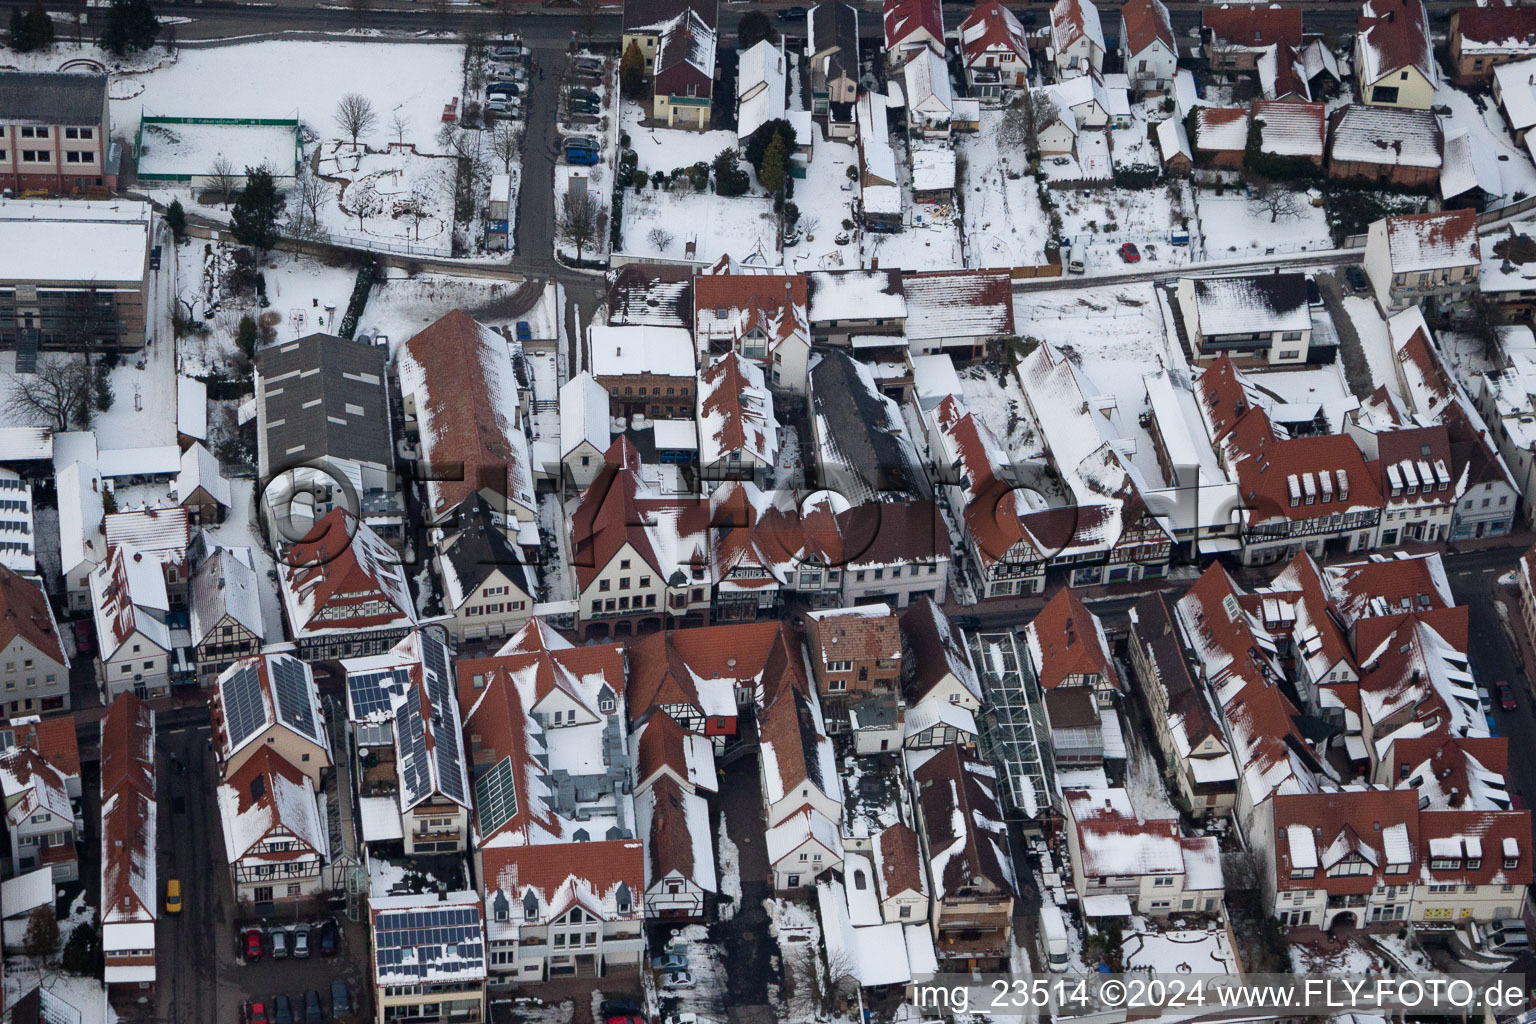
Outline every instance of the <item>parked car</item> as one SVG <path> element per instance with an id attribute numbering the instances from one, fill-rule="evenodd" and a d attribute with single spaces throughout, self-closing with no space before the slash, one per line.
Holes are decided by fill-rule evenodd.
<path id="1" fill-rule="evenodd" d="M 1367 291 L 1370 287 L 1369 279 L 1361 267 L 1351 265 L 1346 267 L 1344 272 L 1346 282 L 1352 291 L 1358 292 Z"/>
<path id="2" fill-rule="evenodd" d="M 606 1017 L 605 1024 L 647 1024 L 641 1016 L 630 1014 L 618 1015 Z"/>
<path id="3" fill-rule="evenodd" d="M 1119 255 L 1123 262 L 1130 264 L 1136 263 L 1141 260 L 1141 255 L 1136 245 L 1131 242 L 1124 242 L 1118 250 Z"/>
<path id="4" fill-rule="evenodd" d="M 172 878 L 166 881 L 165 900 L 165 913 L 170 914 L 180 914 L 183 908 L 181 885 L 179 879 Z"/>
<path id="5" fill-rule="evenodd" d="M 1318 308 L 1324 306 L 1324 302 L 1319 287 L 1314 278 L 1308 276 L 1305 281 L 1309 307 Z"/>
<path id="6" fill-rule="evenodd" d="M 290 952 L 290 946 L 289 935 L 286 929 L 281 927 L 273 927 L 268 932 L 271 948 L 272 959 L 282 959 L 288 957 Z"/>
<path id="7" fill-rule="evenodd" d="M 307 924 L 302 924 L 295 927 L 292 932 L 292 955 L 296 958 L 308 958 L 311 951 L 311 930 Z"/>
<path id="8" fill-rule="evenodd" d="M 1482 710 L 1485 714 L 1491 712 L 1492 708 L 1492 699 L 1487 689 L 1482 686 L 1478 686 L 1477 691 L 1479 702 Z"/>
<path id="9" fill-rule="evenodd" d="M 270 1024 L 265 1004 L 261 1002 L 246 1003 L 245 1011 L 248 1024 Z"/>
<path id="10" fill-rule="evenodd" d="M 260 960 L 263 954 L 263 938 L 261 930 L 252 928 L 245 931 L 242 937 L 243 956 L 249 961 Z"/>
<path id="11" fill-rule="evenodd" d="M 532 341 L 531 324 L 525 320 L 520 320 L 516 322 L 515 330 L 517 340 L 522 341 Z"/>
<path id="12" fill-rule="evenodd" d="M 563 149 L 567 164 L 587 166 L 594 165 L 599 162 L 599 148 L 595 139 L 583 136 L 574 136 L 566 139 Z"/>
<path id="13" fill-rule="evenodd" d="M 489 52 L 492 59 L 498 61 L 518 60 L 527 56 L 529 52 L 526 47 L 515 44 L 493 46 Z"/>
<path id="14" fill-rule="evenodd" d="M 1517 710 L 1518 702 L 1512 689 L 1506 681 L 1499 681 L 1496 685 L 1496 690 L 1501 708 L 1507 711 Z"/>
<path id="15" fill-rule="evenodd" d="M 287 995 L 278 995 L 273 999 L 272 1024 L 295 1024 L 291 1002 Z"/>
<path id="16" fill-rule="evenodd" d="M 1526 951 L 1530 946 L 1528 931 L 1523 919 L 1515 918 L 1493 920 L 1488 927 L 1486 945 L 1490 951 L 1501 953 L 1518 953 Z"/>
<path id="17" fill-rule="evenodd" d="M 304 1024 L 324 1024 L 325 1019 L 319 993 L 315 990 L 308 990 L 304 995 Z"/>
<path id="18" fill-rule="evenodd" d="M 338 978 L 331 982 L 330 992 L 333 1018 L 339 1019 L 352 1013 L 354 1008 L 352 1003 L 348 986 L 346 981 Z"/>
<path id="19" fill-rule="evenodd" d="M 92 654 L 94 647 L 91 622 L 83 619 L 72 622 L 72 627 L 76 649 L 78 654 Z"/>
<path id="20" fill-rule="evenodd" d="M 676 953 L 667 953 L 651 957 L 651 966 L 653 970 L 662 971 L 680 971 L 686 969 L 688 965 L 688 960 L 686 956 Z"/>
<path id="21" fill-rule="evenodd" d="M 644 1011 L 640 1003 L 635 999 L 623 997 L 613 997 L 602 1001 L 600 1005 L 600 1012 L 603 1017 L 629 1015 L 642 1015 Z"/>
<path id="22" fill-rule="evenodd" d="M 779 21 L 783 22 L 787 22 L 799 19 L 805 19 L 808 13 L 805 7 L 796 5 L 778 11 L 776 16 Z"/>
<path id="23" fill-rule="evenodd" d="M 521 116 L 521 105 L 514 96 L 504 99 L 490 99 L 483 105 L 482 110 L 503 117 L 510 117 Z"/>
<path id="24" fill-rule="evenodd" d="M 572 101 L 580 100 L 596 102 L 601 99 L 594 91 L 580 86 L 573 86 L 569 91 L 569 96 Z"/>
<path id="25" fill-rule="evenodd" d="M 320 926 L 318 936 L 318 950 L 321 956 L 328 957 L 336 955 L 339 950 L 339 927 L 334 919 L 326 919 Z"/>
<path id="26" fill-rule="evenodd" d="M 685 970 L 669 972 L 663 976 L 661 987 L 665 989 L 680 989 L 691 988 L 696 985 L 696 978 L 689 972 Z"/>
<path id="27" fill-rule="evenodd" d="M 522 90 L 516 83 L 508 81 L 498 81 L 487 84 L 486 95 L 488 100 L 503 99 L 517 97 Z"/>

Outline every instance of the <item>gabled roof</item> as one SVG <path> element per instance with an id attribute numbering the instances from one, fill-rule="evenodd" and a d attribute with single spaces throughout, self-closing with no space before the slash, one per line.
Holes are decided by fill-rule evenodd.
<path id="1" fill-rule="evenodd" d="M 1016 888 L 1014 871 L 1009 857 L 1007 832 L 996 796 L 995 772 L 991 767 L 969 757 L 956 745 L 940 749 L 913 772 L 936 899 L 943 900 L 948 894 L 984 879 L 999 889 L 1012 895 Z"/>
<path id="2" fill-rule="evenodd" d="M 1330 158 L 1335 161 L 1390 166 L 1437 168 L 1443 163 L 1443 131 L 1438 117 L 1431 111 L 1350 103 L 1330 114 Z"/>
<path id="3" fill-rule="evenodd" d="M 26 746 L 13 746 L 0 754 L 0 795 L 5 801 L 7 819 L 13 827 L 32 815 L 45 812 L 66 822 L 73 822 L 74 818 L 64 772 L 41 753 Z"/>
<path id="4" fill-rule="evenodd" d="M 750 137 L 761 125 L 785 117 L 787 77 L 785 55 L 780 44 L 764 38 L 740 54 L 738 62 L 737 114 L 739 139 Z"/>
<path id="5" fill-rule="evenodd" d="M 648 716 L 632 734 L 631 741 L 634 748 L 635 786 L 638 791 L 669 769 L 689 791 L 702 790 L 712 793 L 717 791 L 718 787 L 712 741 L 701 734 L 686 730 L 668 714 L 658 711 Z"/>
<path id="6" fill-rule="evenodd" d="M 170 631 L 164 620 L 169 608 L 165 579 L 159 564 L 129 545 L 114 547 L 109 558 L 94 569 L 89 577 L 96 630 L 101 653 L 107 659 L 114 657 L 121 646 L 136 632 L 168 653 L 171 649 Z"/>
<path id="7" fill-rule="evenodd" d="M 522 507 L 530 516 L 534 506 L 532 466 L 520 408 L 520 391 L 506 338 L 456 309 L 416 334 L 399 351 L 397 365 L 402 393 L 414 402 L 423 458 L 434 470 L 426 484 L 430 507 L 424 511 L 430 520 L 445 517 L 474 493 L 487 490 L 505 499 L 509 510 Z"/>
<path id="8" fill-rule="evenodd" d="M 883 0 L 883 19 L 885 48 L 892 52 L 906 44 L 929 42 L 943 48 L 945 36 L 941 4 L 940 0 Z M 924 33 L 927 38 L 921 38 Z"/>
<path id="9" fill-rule="evenodd" d="M 508 536 L 508 528 L 483 495 L 478 493 L 471 496 L 461 510 L 457 529 L 439 555 L 438 563 L 443 575 L 446 607 L 459 611 L 494 574 L 499 572 L 526 597 L 533 598 L 537 588 L 523 552 Z"/>
<path id="10" fill-rule="evenodd" d="M 62 643 L 51 605 L 39 581 L 22 576 L 8 568 L 0 565 L 0 651 L 19 638 L 32 645 L 41 654 L 67 669 L 70 663 L 67 651 Z"/>
<path id="11" fill-rule="evenodd" d="M 1259 50 L 1272 45 L 1283 44 L 1293 49 L 1301 48 L 1303 40 L 1303 21 L 1301 8 L 1266 7 L 1238 5 L 1202 8 L 1202 23 L 1205 33 L 1219 49 Z"/>
<path id="12" fill-rule="evenodd" d="M 840 349 L 832 349 L 811 371 L 812 413 L 820 423 L 816 432 L 825 444 L 820 458 L 831 479 L 830 487 L 850 500 L 865 499 L 883 500 L 901 494 L 927 499 L 932 491 L 898 405 L 882 393 L 867 365 L 856 361 Z"/>
<path id="13" fill-rule="evenodd" d="M 671 776 L 663 776 L 636 797 L 636 823 L 646 854 L 646 886 L 649 890 L 674 873 L 708 893 L 717 892 L 717 878 L 707 802 L 701 795 L 684 789 Z"/>
<path id="14" fill-rule="evenodd" d="M 443 798 L 469 810 L 471 804 L 466 761 L 462 743 L 460 715 L 451 680 L 444 678 L 434 681 L 436 673 L 424 663 L 420 679 L 414 679 L 394 702 L 396 765 L 399 778 L 399 799 L 402 815 L 425 801 Z"/>
<path id="15" fill-rule="evenodd" d="M 192 575 L 189 608 L 191 633 L 194 646 L 203 643 L 227 616 L 252 634 L 257 641 L 264 640 L 264 626 L 261 612 L 259 583 L 256 571 L 249 562 L 230 549 L 221 547 L 198 563 Z"/>
<path id="16" fill-rule="evenodd" d="M 1454 34 L 1459 35 L 1462 54 L 1473 54 L 1481 52 L 1506 53 L 1536 53 L 1536 9 L 1499 3 L 1486 6 L 1472 6 L 1460 8 L 1453 13 Z"/>
<path id="17" fill-rule="evenodd" d="M 836 803 L 841 803 L 841 790 L 832 743 L 827 735 L 818 702 L 813 694 L 795 687 L 786 687 L 777 698 L 768 701 L 759 713 L 760 750 L 762 755 L 762 776 L 766 803 L 774 804 L 808 785 L 814 788 Z"/>
<path id="18" fill-rule="evenodd" d="M 1323 569 L 1334 597 L 1334 606 L 1345 622 L 1351 626 L 1362 619 L 1417 610 L 1425 611 L 1452 607 L 1455 603 L 1440 554 L 1433 552 L 1413 557 L 1374 555 L 1363 561 L 1331 564 Z"/>
<path id="19" fill-rule="evenodd" d="M 1121 8 L 1124 33 L 1121 43 L 1126 53 L 1134 57 L 1156 43 L 1161 43 L 1176 57 L 1178 52 L 1168 10 L 1161 0 L 1131 0 Z"/>
<path id="20" fill-rule="evenodd" d="M 379 627 L 415 625 L 418 617 L 399 555 L 371 528 L 340 505 L 320 519 L 301 541 L 287 547 L 279 570 L 282 594 L 291 632 L 296 636 Z M 386 609 L 371 607 L 382 602 Z"/>
<path id="21" fill-rule="evenodd" d="M 236 662 L 220 674 L 210 704 L 213 717 L 216 746 L 224 762 L 271 729 L 280 727 L 319 747 L 329 758 L 330 740 L 312 670 L 308 664 L 288 653 L 272 652 Z"/>
<path id="22" fill-rule="evenodd" d="M 1261 147 L 1264 152 L 1284 156 L 1322 157 L 1325 148 L 1326 132 L 1326 109 L 1324 104 L 1283 100 L 1260 100 L 1253 104 L 1252 119 L 1261 123 Z"/>
<path id="23" fill-rule="evenodd" d="M 881 900 L 889 899 L 906 892 L 916 892 L 926 896 L 928 889 L 918 836 L 914 830 L 904 823 L 897 822 L 873 837 L 871 850 L 876 866 L 876 874 Z"/>
<path id="24" fill-rule="evenodd" d="M 546 925 L 576 905 L 605 921 L 638 919 L 643 911 L 641 896 L 645 887 L 644 855 L 641 841 L 630 839 L 489 848 L 482 852 L 485 891 L 488 898 L 500 891 L 513 901 L 512 914 L 522 918 L 530 906 L 535 912 L 525 918 L 529 924 Z M 623 894 L 628 893 L 627 908 L 620 910 Z"/>
<path id="25" fill-rule="evenodd" d="M 1360 63 L 1356 71 L 1361 85 L 1370 85 L 1405 68 L 1416 68 L 1433 86 L 1437 79 L 1427 13 L 1422 0 L 1365 0 L 1357 28 L 1356 47 Z"/>
<path id="26" fill-rule="evenodd" d="M 101 723 L 102 864 L 101 895 L 103 924 L 154 921 L 158 906 L 154 738 L 155 714 L 131 693 L 124 692 L 113 701 Z"/>
<path id="27" fill-rule="evenodd" d="M 219 460 L 200 442 L 194 442 L 181 456 L 181 467 L 176 480 L 176 493 L 183 504 L 201 488 L 210 499 L 227 508 L 232 504 L 231 486 L 229 480 L 222 475 Z"/>
<path id="28" fill-rule="evenodd" d="M 12 719 L 9 725 L 14 745 L 28 748 L 42 754 L 64 777 L 78 777 L 81 773 L 81 761 L 76 730 L 73 719 L 68 716 L 43 719 L 36 716 L 26 716 Z"/>
<path id="29" fill-rule="evenodd" d="M 988 2 L 976 5 L 961 23 L 959 30 L 962 54 L 967 65 L 973 65 L 989 51 L 1009 50 L 1027 65 L 1030 61 L 1027 35 L 1017 17 L 997 0 L 988 0 Z"/>
<path id="30" fill-rule="evenodd" d="M 1051 9 L 1051 26 L 1053 46 L 1058 53 L 1065 51 L 1082 38 L 1086 38 L 1101 51 L 1106 47 L 1098 9 L 1091 0 L 1056 0 Z"/>
<path id="31" fill-rule="evenodd" d="M 27 124 L 83 126 L 98 125 L 106 115 L 107 78 L 105 74 L 5 71 L 0 73 L 0 110 L 5 110 L 7 120 Z"/>
<path id="32" fill-rule="evenodd" d="M 1101 675 L 1110 687 L 1117 690 L 1121 688 L 1101 622 L 1096 615 L 1088 611 L 1069 587 L 1062 587 L 1047 603 L 1025 629 L 1025 639 L 1042 688 L 1049 692 L 1074 675 Z"/>
<path id="33" fill-rule="evenodd" d="M 762 369 L 735 351 L 720 356 L 700 372 L 697 397 L 701 465 L 707 467 L 736 453 L 772 465 L 778 453 L 778 424 L 774 414 L 772 396 L 767 387 Z"/>
<path id="34" fill-rule="evenodd" d="M 695 72 L 697 96 L 708 97 L 712 88 L 716 56 L 717 34 L 713 19 L 707 19 L 691 7 L 679 14 L 661 30 L 661 35 L 655 58 L 655 76 L 664 76 L 674 68 L 684 68 Z"/>
<path id="35" fill-rule="evenodd" d="M 251 856 L 263 862 L 286 862 L 309 852 L 326 859 L 329 849 L 328 826 L 320 815 L 313 783 L 307 775 L 288 762 L 271 747 L 263 747 L 217 788 L 217 794 L 227 859 L 232 864 Z M 254 848 L 270 836 L 277 842 L 293 842 L 295 846 L 285 851 L 255 852 Z"/>
<path id="36" fill-rule="evenodd" d="M 1446 211 L 1386 217 L 1386 235 L 1393 274 L 1475 265 L 1481 262 L 1480 244 L 1477 232 L 1477 213 L 1472 210 Z"/>
<path id="37" fill-rule="evenodd" d="M 952 674 L 974 695 L 979 704 L 983 698 L 981 687 L 960 634 L 937 603 L 925 596 L 911 603 L 900 619 L 905 646 L 903 694 L 909 705 L 915 706 L 946 676 Z"/>
<path id="38" fill-rule="evenodd" d="M 712 0 L 625 0 L 623 7 L 623 30 L 625 34 L 657 33 L 680 14 L 692 10 L 711 27 L 715 26 L 718 13 L 717 3 Z"/>
<path id="39" fill-rule="evenodd" d="M 631 722 L 645 717 L 651 710 L 675 704 L 692 705 L 701 715 L 735 715 L 735 686 L 749 687 L 755 691 L 776 692 L 785 684 L 803 689 L 809 686 L 798 641 L 781 622 L 760 622 L 665 631 L 634 640 L 627 649 L 629 674 L 627 696 Z"/>
<path id="40" fill-rule="evenodd" d="M 905 274 L 903 280 L 907 304 L 906 336 L 910 340 L 937 338 L 1009 336 L 1015 333 L 1011 281 L 1008 272 L 965 270 Z"/>
<path id="41" fill-rule="evenodd" d="M 571 378 L 560 388 L 560 452 L 563 459 L 584 443 L 590 444 L 600 452 L 606 451 L 612 441 L 608 391 L 589 373 L 582 371 Z"/>
<path id="42" fill-rule="evenodd" d="M 1196 131 L 1193 143 L 1197 150 L 1205 152 L 1239 151 L 1245 149 L 1248 132 L 1249 110 L 1243 107 L 1227 107 L 1201 106 L 1196 109 Z"/>
<path id="43" fill-rule="evenodd" d="M 807 17 L 807 30 L 806 55 L 812 58 L 819 54 L 826 54 L 822 70 L 827 81 L 834 81 L 844 76 L 857 80 L 859 76 L 859 43 L 858 10 L 850 4 L 837 0 L 812 6 Z"/>

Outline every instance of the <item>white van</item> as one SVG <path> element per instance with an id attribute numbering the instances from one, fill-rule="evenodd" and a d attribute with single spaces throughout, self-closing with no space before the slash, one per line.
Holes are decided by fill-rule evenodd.
<path id="1" fill-rule="evenodd" d="M 1042 958 L 1048 970 L 1054 973 L 1066 972 L 1070 963 L 1066 922 L 1059 907 L 1047 904 L 1041 906 L 1039 914 L 1040 918 L 1039 936 Z"/>
<path id="2" fill-rule="evenodd" d="M 1075 240 L 1066 252 L 1066 264 L 1068 272 L 1074 274 L 1084 274 L 1086 269 L 1086 246 L 1079 240 Z"/>

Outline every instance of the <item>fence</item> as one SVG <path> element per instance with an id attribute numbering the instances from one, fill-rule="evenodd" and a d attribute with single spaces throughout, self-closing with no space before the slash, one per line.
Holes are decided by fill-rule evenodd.
<path id="1" fill-rule="evenodd" d="M 423 242 L 393 242 L 374 237 L 335 233 L 316 229 L 309 232 L 307 236 L 314 240 L 341 247 L 401 255 L 434 257 L 439 258 L 452 256 L 452 246 Z"/>
<path id="2" fill-rule="evenodd" d="M 1058 262 L 1049 264 L 1037 265 L 1022 265 L 1009 268 L 1012 280 L 1023 280 L 1039 278 L 1053 278 L 1062 276 L 1062 265 Z"/>

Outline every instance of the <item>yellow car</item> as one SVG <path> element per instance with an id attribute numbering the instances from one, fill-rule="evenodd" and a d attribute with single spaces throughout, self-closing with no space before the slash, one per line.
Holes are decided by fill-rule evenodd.
<path id="1" fill-rule="evenodd" d="M 166 884 L 165 907 L 165 912 L 169 914 L 178 914 L 183 910 L 181 884 L 178 879 L 169 879 Z"/>

